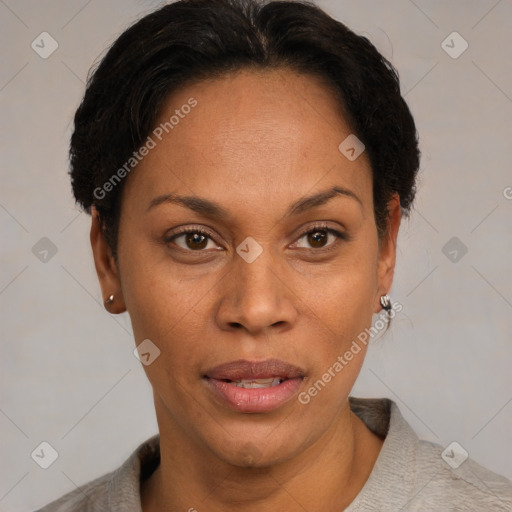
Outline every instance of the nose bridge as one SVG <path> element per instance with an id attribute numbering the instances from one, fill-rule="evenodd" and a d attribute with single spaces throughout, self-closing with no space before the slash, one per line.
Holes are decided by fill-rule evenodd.
<path id="1" fill-rule="evenodd" d="M 237 247 L 237 252 L 232 263 L 232 270 L 229 277 L 231 281 L 229 288 L 231 292 L 222 298 L 221 314 L 219 319 L 225 327 L 239 324 L 251 332 L 256 332 L 277 324 L 294 322 L 295 310 L 288 291 L 283 281 L 283 270 L 282 265 L 277 264 L 271 249 L 257 243 L 254 239 L 246 240 Z"/>
<path id="2" fill-rule="evenodd" d="M 270 248 L 266 248 L 253 260 L 247 260 L 242 256 L 238 255 L 238 260 L 235 265 L 235 270 L 242 292 L 245 287 L 248 294 L 242 293 L 243 296 L 247 295 L 248 299 L 256 292 L 272 292 L 271 295 L 275 296 L 276 278 L 277 271 L 276 268 L 276 262 L 271 253 Z M 248 247 L 247 246 L 238 248 L 241 251 Z M 255 249 L 250 248 L 248 254 Z"/>

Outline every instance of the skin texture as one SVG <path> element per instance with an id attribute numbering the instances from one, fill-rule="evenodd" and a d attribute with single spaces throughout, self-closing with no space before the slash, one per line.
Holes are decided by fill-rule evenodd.
<path id="1" fill-rule="evenodd" d="M 379 298 L 391 289 L 400 216 L 399 198 L 395 195 L 389 204 L 389 231 L 379 242 L 373 211 L 371 166 L 365 153 L 350 162 L 337 148 L 351 132 L 330 89 L 317 79 L 287 70 L 244 71 L 191 85 L 171 95 L 163 106 L 158 125 L 193 97 L 198 103 L 128 176 L 122 202 L 117 265 L 102 235 L 97 214 L 93 212 L 91 239 L 96 267 L 104 298 L 114 294 L 115 302 L 107 307 L 111 313 L 129 312 L 137 345 L 149 337 L 161 350 L 160 357 L 144 369 L 152 385 L 161 440 L 162 463 L 141 489 L 143 510 L 246 510 L 341 510 L 353 500 L 368 478 L 383 443 L 350 411 L 347 398 L 364 361 L 364 349 L 305 406 L 295 398 L 271 412 L 255 414 L 232 411 L 217 401 L 202 377 L 208 368 L 239 359 L 254 361 L 277 358 L 303 368 L 306 374 L 298 392 L 305 391 L 326 372 L 381 309 Z M 153 198 L 170 193 L 204 198 L 219 203 L 230 215 L 222 220 L 169 201 L 147 210 Z M 290 205 L 299 199 L 334 187 L 349 189 L 358 199 L 342 194 L 297 215 L 285 215 Z M 264 250 L 256 260 L 248 264 L 235 250 L 250 235 Z M 347 241 L 325 232 L 319 243 L 305 233 L 319 222 L 348 235 Z M 170 240 L 178 227 L 203 228 L 211 238 L 187 243 L 187 234 Z"/>

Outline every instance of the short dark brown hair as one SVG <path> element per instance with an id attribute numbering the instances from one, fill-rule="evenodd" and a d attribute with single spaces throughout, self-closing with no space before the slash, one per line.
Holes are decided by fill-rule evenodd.
<path id="1" fill-rule="evenodd" d="M 372 167 L 375 220 L 380 235 L 386 232 L 388 214 L 387 205 L 393 193 L 398 193 L 403 213 L 407 214 L 413 201 L 420 155 L 415 124 L 409 109 L 401 95 L 398 75 L 395 69 L 366 38 L 356 34 L 313 4 L 303 1 L 209 0 L 181 0 L 165 6 L 147 15 L 126 30 L 115 42 L 89 78 L 84 97 L 75 115 L 70 150 L 72 188 L 77 202 L 89 213 L 93 205 L 98 210 L 107 240 L 115 256 L 123 183 L 119 183 L 107 194 L 96 194 L 143 143 L 153 128 L 164 99 L 172 92 L 193 81 L 220 76 L 246 68 L 266 69 L 287 68 L 300 73 L 321 77 L 336 93 L 351 129 L 364 144 Z"/>

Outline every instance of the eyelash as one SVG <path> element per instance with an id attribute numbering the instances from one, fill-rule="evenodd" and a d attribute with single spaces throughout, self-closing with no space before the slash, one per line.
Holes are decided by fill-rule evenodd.
<path id="1" fill-rule="evenodd" d="M 338 240 L 342 240 L 346 241 L 350 240 L 349 236 L 346 234 L 336 230 L 324 224 L 318 224 L 313 226 L 298 237 L 297 241 L 306 236 L 320 231 L 324 231 L 334 235 L 337 240 L 326 247 L 316 248 L 305 248 L 317 252 L 329 250 L 331 247 L 335 246 Z M 200 228 L 192 228 L 184 228 L 173 234 L 165 239 L 165 243 L 168 244 L 180 236 L 188 234 L 199 234 L 207 237 L 213 240 L 211 233 Z M 195 251 L 188 249 L 183 249 L 188 252 L 205 252 L 205 249 Z"/>

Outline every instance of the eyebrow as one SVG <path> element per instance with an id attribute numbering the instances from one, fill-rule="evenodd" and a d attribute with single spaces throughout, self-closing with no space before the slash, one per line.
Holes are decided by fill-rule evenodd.
<path id="1" fill-rule="evenodd" d="M 146 211 L 148 211 L 162 204 L 178 204 L 186 207 L 200 214 L 221 220 L 227 220 L 230 216 L 229 211 L 217 203 L 206 199 L 195 196 L 182 196 L 175 194 L 164 194 L 156 197 L 152 199 Z M 309 196 L 305 196 L 294 202 L 285 213 L 284 217 L 288 217 L 300 214 L 310 209 L 324 205 L 334 197 L 347 197 L 353 199 L 362 207 L 362 202 L 355 193 L 345 188 L 335 186 L 331 188 Z"/>

